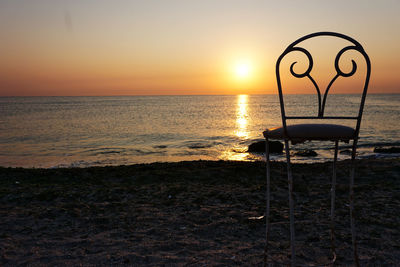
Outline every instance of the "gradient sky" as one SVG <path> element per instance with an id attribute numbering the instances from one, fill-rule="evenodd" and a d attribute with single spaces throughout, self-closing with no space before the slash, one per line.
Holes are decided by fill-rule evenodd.
<path id="1" fill-rule="evenodd" d="M 357 39 L 364 47 L 372 60 L 372 75 L 369 93 L 400 93 L 400 1 L 393 0 L 375 1 L 362 0 L 352 1 L 258 1 L 210 0 L 192 1 L 186 0 L 134 1 L 112 0 L 0 0 L 0 96 L 41 95 L 136 95 L 181 94 L 267 94 L 276 92 L 275 71 L 275 60 L 291 42 L 304 35 L 318 31 L 334 31 L 343 33 Z M 251 70 L 248 77 L 241 78 L 234 74 L 237 62 L 248 62 Z"/>

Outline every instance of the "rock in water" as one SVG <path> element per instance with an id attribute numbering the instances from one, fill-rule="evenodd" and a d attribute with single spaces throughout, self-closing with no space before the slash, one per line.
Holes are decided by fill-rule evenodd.
<path id="1" fill-rule="evenodd" d="M 349 149 L 343 149 L 345 150 L 341 150 L 340 153 L 340 154 L 347 155 L 351 155 L 352 153 L 353 152 Z"/>
<path id="2" fill-rule="evenodd" d="M 400 153 L 400 147 L 395 147 L 385 148 L 379 147 L 375 147 L 374 150 L 375 153 Z"/>
<path id="3" fill-rule="evenodd" d="M 300 150 L 302 151 L 298 151 L 293 154 L 297 156 L 309 157 L 313 157 L 319 155 L 313 150 Z"/>
<path id="4" fill-rule="evenodd" d="M 248 146 L 248 152 L 265 152 L 265 141 L 258 141 L 254 143 L 253 143 Z M 269 147 L 270 153 L 282 153 L 284 147 L 282 143 L 278 141 L 269 141 Z"/>

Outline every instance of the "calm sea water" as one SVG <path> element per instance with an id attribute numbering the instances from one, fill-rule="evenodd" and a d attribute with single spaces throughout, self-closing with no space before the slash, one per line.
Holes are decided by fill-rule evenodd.
<path id="1" fill-rule="evenodd" d="M 240 95 L 236 96 L 131 96 L 107 97 L 0 97 L 0 166 L 43 167 L 58 167 L 114 165 L 155 162 L 166 162 L 188 160 L 261 160 L 263 155 L 247 153 L 247 146 L 256 140 L 262 140 L 262 132 L 266 127 L 281 126 L 280 110 L 277 95 Z M 400 95 L 368 95 L 361 127 L 359 157 L 379 157 L 386 156 L 373 153 L 373 147 L 380 145 L 399 145 Z M 359 97 L 354 95 L 329 95 L 326 113 L 355 115 L 358 107 Z M 287 98 L 288 112 L 298 114 L 315 114 L 316 110 L 315 104 L 316 97 L 312 95 L 292 95 Z M 310 158 L 295 156 L 293 160 L 299 162 L 310 162 L 331 160 L 333 143 L 313 143 L 309 142 L 301 145 L 291 146 L 296 150 L 308 148 L 316 150 L 318 156 Z M 283 159 L 283 155 L 273 155 L 272 159 L 279 160 Z M 345 159 L 349 156 L 344 151 L 338 158 Z M 342 144 L 342 151 L 350 146 Z"/>

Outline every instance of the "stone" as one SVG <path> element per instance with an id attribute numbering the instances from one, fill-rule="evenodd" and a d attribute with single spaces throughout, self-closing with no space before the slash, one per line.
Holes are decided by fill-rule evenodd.
<path id="1" fill-rule="evenodd" d="M 341 150 L 340 153 L 340 154 L 347 155 L 351 155 L 352 151 L 349 149 L 343 149 L 345 150 Z"/>
<path id="2" fill-rule="evenodd" d="M 392 147 L 388 148 L 380 147 L 375 147 L 374 150 L 375 153 L 400 153 L 400 147 Z"/>
<path id="3" fill-rule="evenodd" d="M 296 156 L 311 157 L 317 156 L 318 154 L 313 150 L 300 150 L 302 151 L 298 151 L 293 154 Z"/>
<path id="4" fill-rule="evenodd" d="M 248 151 L 246 152 L 256 152 L 265 153 L 265 141 L 258 141 L 253 143 L 248 146 Z M 281 142 L 277 141 L 269 141 L 269 149 L 270 153 L 282 153 L 284 145 Z"/>

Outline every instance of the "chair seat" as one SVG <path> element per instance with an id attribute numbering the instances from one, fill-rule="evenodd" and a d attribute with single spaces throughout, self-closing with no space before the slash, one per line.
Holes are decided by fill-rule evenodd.
<path id="1" fill-rule="evenodd" d="M 335 140 L 348 141 L 355 138 L 355 129 L 347 126 L 332 124 L 297 124 L 293 125 L 287 125 L 287 135 L 288 139 L 292 141 L 292 143 L 299 143 L 310 140 Z M 277 127 L 275 128 L 270 128 L 263 132 L 265 138 L 272 139 L 285 139 L 283 127 Z"/>

